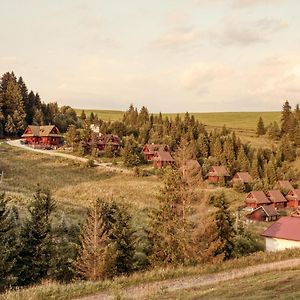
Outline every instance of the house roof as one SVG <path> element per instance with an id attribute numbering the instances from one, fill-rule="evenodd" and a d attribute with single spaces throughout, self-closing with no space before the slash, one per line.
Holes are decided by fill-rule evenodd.
<path id="1" fill-rule="evenodd" d="M 273 202 L 287 202 L 286 198 L 283 195 L 279 190 L 271 190 L 267 192 L 267 195 L 269 199 Z"/>
<path id="2" fill-rule="evenodd" d="M 104 134 L 100 136 L 98 140 L 98 144 L 100 144 L 101 146 L 101 144 L 105 145 L 109 143 L 113 145 L 120 145 L 120 139 L 117 135 L 109 134 Z"/>
<path id="3" fill-rule="evenodd" d="M 252 179 L 251 175 L 247 172 L 237 172 L 234 177 L 235 178 L 240 179 L 242 182 L 247 183 L 248 183 L 252 181 Z"/>
<path id="4" fill-rule="evenodd" d="M 51 133 L 54 128 L 56 128 L 56 126 L 54 125 L 45 125 L 41 126 L 29 125 L 28 126 L 25 131 L 26 132 L 28 128 L 33 132 L 31 133 L 25 133 L 21 136 L 24 137 L 44 137 L 48 136 L 55 137 L 61 137 L 61 135 L 55 133 Z M 57 130 L 58 132 L 58 129 Z"/>
<path id="5" fill-rule="evenodd" d="M 294 217 L 282 217 L 263 232 L 261 235 L 265 237 L 269 237 L 283 239 L 289 240 L 300 241 L 300 218 Z"/>
<path id="6" fill-rule="evenodd" d="M 158 161 L 173 162 L 174 162 L 174 160 L 169 152 L 162 150 L 160 150 L 156 152 L 156 157 L 155 155 L 154 160 Z"/>
<path id="7" fill-rule="evenodd" d="M 167 151 L 165 150 L 169 147 L 167 145 L 159 144 L 145 144 L 143 149 L 145 153 L 151 154 L 155 154 L 155 152 L 158 152 L 156 151 L 162 150 Z M 145 148 L 149 149 L 147 150 L 149 151 L 145 152 Z"/>
<path id="8" fill-rule="evenodd" d="M 250 215 L 254 213 L 255 211 L 262 210 L 266 215 L 266 216 L 270 217 L 277 216 L 279 215 L 275 208 L 271 205 L 262 205 L 255 209 L 250 213 Z"/>
<path id="9" fill-rule="evenodd" d="M 279 187 L 283 189 L 290 190 L 294 189 L 294 188 L 290 182 L 291 181 L 285 180 L 280 180 L 282 181 L 278 181 L 278 183 L 277 183 Z"/>
<path id="10" fill-rule="evenodd" d="M 300 189 L 294 189 L 290 191 L 287 196 L 288 199 L 292 198 L 293 199 L 299 199 L 300 201 Z"/>
<path id="11" fill-rule="evenodd" d="M 254 202 L 258 204 L 270 204 L 271 202 L 267 197 L 263 191 L 251 191 L 246 197 L 246 201 L 249 202 Z M 253 197 L 250 197 L 251 196 Z"/>
<path id="12" fill-rule="evenodd" d="M 230 176 L 230 175 L 227 170 L 224 166 L 213 166 L 212 165 L 211 170 L 208 174 L 210 176 Z"/>

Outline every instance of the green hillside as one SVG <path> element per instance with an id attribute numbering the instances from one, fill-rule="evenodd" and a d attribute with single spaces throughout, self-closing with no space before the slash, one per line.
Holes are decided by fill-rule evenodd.
<path id="1" fill-rule="evenodd" d="M 258 118 L 261 116 L 263 119 L 266 126 L 271 122 L 275 121 L 280 122 L 280 112 L 218 112 L 216 113 L 190 113 L 197 119 L 206 125 L 211 126 L 215 126 L 220 127 L 225 124 L 228 128 L 244 129 L 255 130 L 257 124 Z M 84 110 L 88 116 L 92 112 L 98 115 L 99 118 L 108 121 L 112 121 L 121 120 L 124 112 L 120 111 L 108 110 Z M 164 113 L 163 116 L 167 116 L 173 119 L 176 115 L 176 113 Z M 79 116 L 82 110 L 83 109 L 75 109 Z M 180 113 L 179 116 L 184 116 L 184 113 Z"/>

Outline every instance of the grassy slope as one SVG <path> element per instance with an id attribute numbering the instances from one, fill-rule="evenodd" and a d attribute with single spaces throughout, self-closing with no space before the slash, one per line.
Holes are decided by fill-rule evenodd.
<path id="1" fill-rule="evenodd" d="M 249 256 L 236 259 L 213 265 L 208 264 L 194 267 L 184 267 L 156 269 L 142 273 L 136 273 L 128 277 L 118 277 L 111 281 L 87 282 L 81 281 L 66 285 L 54 283 L 46 283 L 21 290 L 7 292 L 6 294 L 0 296 L 0 300 L 21 300 L 25 299 L 40 300 L 48 299 L 65 300 L 73 299 L 88 295 L 92 295 L 104 290 L 108 290 L 117 295 L 122 293 L 122 289 L 131 286 L 147 283 L 161 281 L 169 279 L 182 278 L 197 275 L 213 274 L 224 271 L 235 269 L 242 269 L 249 266 L 253 266 L 265 263 L 271 263 L 277 261 L 300 257 L 299 249 L 295 249 L 274 253 L 259 252 Z M 171 294 L 160 293 L 152 298 L 147 297 L 147 300 L 162 299 L 168 300 L 175 299 L 224 299 L 218 297 L 224 295 L 230 297 L 226 299 L 235 299 L 233 294 L 239 292 L 239 297 L 246 299 L 247 294 L 259 296 L 259 293 L 254 294 L 253 289 L 264 290 L 264 294 L 265 298 L 249 298 L 252 299 L 269 299 L 269 296 L 274 295 L 273 287 L 278 283 L 285 284 L 286 289 L 282 290 L 287 295 L 292 292 L 299 291 L 299 274 L 299 270 L 293 273 L 282 271 L 252 276 L 250 273 L 248 278 L 241 279 L 237 279 L 219 284 L 213 287 L 206 287 L 196 290 L 177 291 L 176 294 L 170 293 Z M 288 289 L 286 280 L 292 280 L 293 280 L 289 287 L 293 289 Z M 251 285 L 250 287 L 245 287 L 245 280 L 248 280 Z M 274 273 L 277 277 L 268 276 Z M 207 294 L 210 298 L 201 297 Z M 238 289 L 233 289 L 236 283 Z M 292 275 L 297 276 L 292 279 Z M 274 279 L 274 284 L 270 287 Z M 125 299 L 121 297 L 115 299 Z M 261 280 L 256 279 L 260 276 Z M 208 294 L 213 292 L 215 294 Z M 284 297 L 282 299 L 289 299 Z M 277 291 L 280 287 L 279 285 Z"/>
<path id="2" fill-rule="evenodd" d="M 273 121 L 280 122 L 280 112 L 222 112 L 220 113 L 191 113 L 197 119 L 209 126 L 215 126 L 219 127 L 225 125 L 230 128 L 248 129 L 255 130 L 257 123 L 259 117 L 262 117 L 266 125 Z M 120 111 L 106 110 L 84 110 L 89 115 L 92 111 L 98 115 L 102 119 L 107 121 L 109 120 L 113 121 L 117 120 L 121 120 L 124 112 Z M 162 115 L 174 118 L 176 114 L 165 113 Z M 82 109 L 76 109 L 77 113 L 80 115 Z M 184 116 L 184 113 L 180 113 L 179 116 Z"/>

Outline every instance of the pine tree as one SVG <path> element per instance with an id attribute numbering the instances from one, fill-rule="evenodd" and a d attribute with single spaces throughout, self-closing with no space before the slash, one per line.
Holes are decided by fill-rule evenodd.
<path id="1" fill-rule="evenodd" d="M 5 128 L 5 132 L 9 135 L 13 136 L 16 135 L 17 129 L 14 123 L 13 118 L 9 115 L 8 114 L 6 121 Z"/>
<path id="2" fill-rule="evenodd" d="M 281 126 L 282 132 L 286 134 L 290 133 L 291 129 L 292 129 L 291 126 L 292 118 L 293 116 L 291 111 L 291 107 L 288 101 L 286 101 L 283 106 L 282 111 L 281 122 Z"/>
<path id="3" fill-rule="evenodd" d="M 276 168 L 274 162 L 274 157 L 272 157 L 268 163 L 265 170 L 265 174 L 269 184 L 272 185 L 278 180 L 276 172 Z"/>
<path id="4" fill-rule="evenodd" d="M 142 149 L 138 144 L 134 138 L 133 136 L 129 136 L 125 141 L 125 145 L 122 152 L 123 162 L 126 167 L 131 167 L 140 165 L 143 162 Z"/>
<path id="5" fill-rule="evenodd" d="M 246 155 L 244 148 L 244 146 L 241 146 L 239 150 L 237 160 L 240 167 L 240 170 L 244 172 L 245 172 L 249 171 L 249 167 L 250 165 L 248 157 Z"/>
<path id="6" fill-rule="evenodd" d="M 17 234 L 16 230 L 17 226 L 18 218 L 17 212 L 7 206 L 7 201 L 4 193 L 0 193 L 0 292 L 1 292 L 10 285 L 14 284 L 15 279 L 13 271 L 15 265 L 16 245 L 16 238 Z"/>
<path id="7" fill-rule="evenodd" d="M 55 208 L 55 202 L 52 198 L 50 192 L 46 189 L 38 188 L 34 196 L 34 199 L 28 209 L 29 213 L 29 219 L 26 220 L 20 234 L 20 242 L 16 265 L 17 285 L 21 286 L 30 284 L 37 283 L 48 276 L 48 273 L 51 268 L 51 260 L 53 256 L 53 245 L 51 227 L 51 215 Z"/>
<path id="8" fill-rule="evenodd" d="M 252 161 L 252 163 L 250 171 L 250 175 L 251 175 L 253 179 L 257 179 L 260 178 L 259 162 L 257 156 L 257 154 L 254 154 Z"/>
<path id="9" fill-rule="evenodd" d="M 113 248 L 108 236 L 103 218 L 103 213 L 101 210 L 101 206 L 100 199 L 96 201 L 94 201 L 88 212 L 88 218 L 81 234 L 81 248 L 76 265 L 78 271 L 85 279 L 94 281 L 98 280 L 102 280 L 113 276 L 115 272 L 115 256 Z"/>
<path id="10" fill-rule="evenodd" d="M 262 117 L 260 117 L 257 124 L 257 129 L 256 131 L 257 135 L 264 135 L 266 131 L 265 128 L 264 123 Z"/>
<path id="11" fill-rule="evenodd" d="M 209 141 L 208 137 L 204 134 L 200 134 L 198 140 L 199 150 L 199 154 L 201 158 L 208 158 L 210 153 L 209 152 Z"/>
<path id="12" fill-rule="evenodd" d="M 295 150 L 293 148 L 288 136 L 286 135 L 284 135 L 281 140 L 280 149 L 282 153 L 283 159 L 283 160 L 287 161 L 291 161 L 290 162 L 295 160 L 296 156 Z"/>
<path id="13" fill-rule="evenodd" d="M 214 143 L 213 148 L 213 156 L 219 159 L 221 156 L 223 152 L 222 146 L 222 142 L 220 137 L 218 136 L 217 136 Z"/>
<path id="14" fill-rule="evenodd" d="M 228 203 L 224 193 L 220 193 L 220 194 L 214 197 L 213 202 L 217 209 L 215 216 L 215 220 L 216 224 L 217 234 L 222 244 L 222 246 L 218 249 L 217 254 L 223 254 L 225 259 L 229 259 L 232 257 L 234 250 L 234 238 L 235 236 L 234 223 L 228 208 Z"/>

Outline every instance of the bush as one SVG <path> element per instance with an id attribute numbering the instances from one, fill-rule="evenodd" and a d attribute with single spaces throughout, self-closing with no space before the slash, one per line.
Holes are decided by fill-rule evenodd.
<path id="1" fill-rule="evenodd" d="M 91 159 L 88 159 L 86 163 L 86 167 L 89 168 L 95 167 L 95 163 L 94 159 L 90 158 Z"/>

